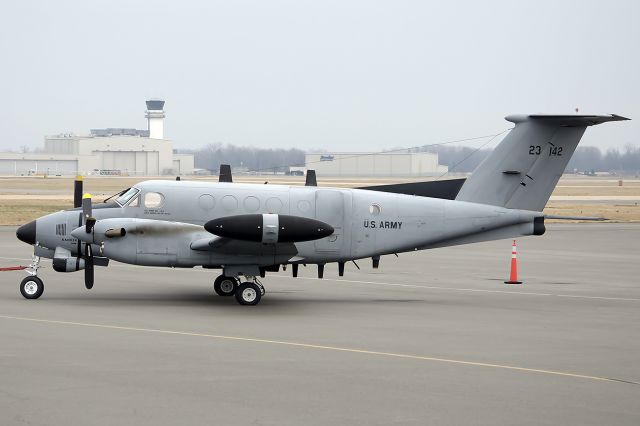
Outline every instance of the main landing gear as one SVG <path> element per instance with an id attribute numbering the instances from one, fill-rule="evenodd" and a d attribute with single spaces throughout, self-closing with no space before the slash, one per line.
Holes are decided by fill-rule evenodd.
<path id="1" fill-rule="evenodd" d="M 256 305 L 260 302 L 261 298 L 265 293 L 265 288 L 255 276 L 247 276 L 243 277 L 248 281 L 240 282 L 240 278 L 221 275 L 214 281 L 214 289 L 217 294 L 221 296 L 229 296 L 234 295 L 238 303 L 242 305 Z"/>
<path id="2" fill-rule="evenodd" d="M 214 282 L 214 291 L 220 296 L 232 296 L 236 291 L 239 285 L 239 280 L 235 277 L 231 277 L 220 275 Z"/>
<path id="3" fill-rule="evenodd" d="M 42 280 L 37 276 L 37 271 L 40 266 L 40 257 L 34 255 L 31 263 L 25 270 L 29 276 L 23 279 L 20 284 L 20 291 L 23 297 L 27 299 L 37 299 L 43 294 L 44 290 L 44 284 Z"/>

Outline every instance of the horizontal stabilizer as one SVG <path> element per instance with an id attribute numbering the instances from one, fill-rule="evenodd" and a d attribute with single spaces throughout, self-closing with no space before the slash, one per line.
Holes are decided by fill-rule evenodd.
<path id="1" fill-rule="evenodd" d="M 518 114 L 505 117 L 506 120 L 517 124 L 517 123 L 529 120 L 540 122 L 547 122 L 551 124 L 568 127 L 585 126 L 590 126 L 613 121 L 625 121 L 631 119 L 614 114 L 602 115 L 560 115 L 540 114 L 524 115 Z"/>

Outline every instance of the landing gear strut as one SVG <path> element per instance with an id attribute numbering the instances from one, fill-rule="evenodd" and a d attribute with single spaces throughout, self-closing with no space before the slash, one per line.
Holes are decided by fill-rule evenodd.
<path id="1" fill-rule="evenodd" d="M 40 266 L 40 256 L 33 256 L 31 264 L 24 270 L 30 275 L 23 279 L 20 284 L 20 293 L 27 299 L 37 299 L 43 294 L 44 288 L 44 283 L 37 275 L 37 271 Z"/>

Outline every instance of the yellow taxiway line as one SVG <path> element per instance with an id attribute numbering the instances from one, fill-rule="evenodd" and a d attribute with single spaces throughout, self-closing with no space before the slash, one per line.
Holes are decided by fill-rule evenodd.
<path id="1" fill-rule="evenodd" d="M 87 327 L 114 330 L 195 337 L 267 344 L 321 350 L 341 352 L 424 361 L 447 363 L 452 364 L 508 370 L 529 373 L 534 373 L 597 381 L 639 384 L 639 383 L 618 379 L 550 370 L 520 367 L 516 366 L 433 357 L 426 356 L 367 350 L 354 348 L 339 347 L 296 342 L 212 334 L 169 330 L 122 326 L 104 324 L 90 323 L 22 317 L 7 315 L 0 315 L 0 319 L 61 325 Z"/>

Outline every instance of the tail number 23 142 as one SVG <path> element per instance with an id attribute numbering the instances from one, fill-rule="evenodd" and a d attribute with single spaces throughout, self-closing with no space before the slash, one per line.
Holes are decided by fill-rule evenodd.
<path id="1" fill-rule="evenodd" d="M 562 156 L 563 147 L 550 146 L 549 148 L 548 155 L 551 156 Z M 530 145 L 529 148 L 529 155 L 540 155 L 542 152 L 542 147 L 539 145 Z"/>

